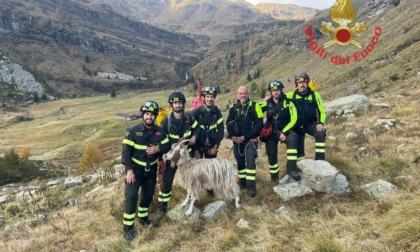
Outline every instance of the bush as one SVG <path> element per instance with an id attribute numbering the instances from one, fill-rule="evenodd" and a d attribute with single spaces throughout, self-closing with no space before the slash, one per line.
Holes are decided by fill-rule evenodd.
<path id="1" fill-rule="evenodd" d="M 21 206 L 17 203 L 11 203 L 7 205 L 5 209 L 6 214 L 7 214 L 11 216 L 15 216 L 17 215 L 23 210 Z"/>

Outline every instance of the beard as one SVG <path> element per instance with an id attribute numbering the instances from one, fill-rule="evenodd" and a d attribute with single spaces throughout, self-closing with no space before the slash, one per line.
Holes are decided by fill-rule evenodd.
<path id="1" fill-rule="evenodd" d="M 154 124 L 154 120 L 146 119 L 148 120 L 145 120 L 143 121 L 145 125 L 145 126 L 150 127 L 152 127 Z"/>
<path id="2" fill-rule="evenodd" d="M 183 110 L 183 108 L 173 108 L 173 111 L 177 113 L 181 113 Z"/>

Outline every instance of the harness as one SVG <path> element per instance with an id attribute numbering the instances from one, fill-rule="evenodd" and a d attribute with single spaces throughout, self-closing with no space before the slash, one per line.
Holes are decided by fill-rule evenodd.
<path id="1" fill-rule="evenodd" d="M 296 99 L 297 94 L 297 90 L 293 92 L 293 96 L 292 99 L 297 107 L 299 108 L 298 115 L 298 117 L 299 127 L 303 127 L 304 125 L 305 116 L 307 116 L 308 106 L 312 106 L 315 107 L 317 120 L 319 121 L 319 111 L 317 102 L 315 97 L 315 93 L 312 91 L 308 89 L 309 94 L 304 96 L 301 96 L 301 99 Z M 311 95 L 312 100 L 308 100 L 309 95 L 310 97 Z"/>

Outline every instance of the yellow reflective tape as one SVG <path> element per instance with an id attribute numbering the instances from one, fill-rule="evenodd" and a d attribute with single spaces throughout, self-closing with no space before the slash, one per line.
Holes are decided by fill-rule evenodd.
<path id="1" fill-rule="evenodd" d="M 217 124 L 223 123 L 223 117 L 221 117 L 221 119 L 220 117 L 216 123 Z"/>
<path id="2" fill-rule="evenodd" d="M 196 122 L 195 120 L 194 123 L 191 127 L 191 128 L 195 128 L 198 124 L 197 120 Z"/>
<path id="3" fill-rule="evenodd" d="M 316 141 L 315 146 L 321 147 L 325 147 L 326 145 L 325 141 L 324 143 L 322 142 L 317 142 Z"/>
<path id="4" fill-rule="evenodd" d="M 124 213 L 124 216 L 122 216 L 126 219 L 134 219 L 135 217 L 135 213 L 131 214 Z"/>
<path id="5" fill-rule="evenodd" d="M 279 166 L 278 162 L 277 164 L 271 165 L 269 165 L 270 170 L 271 168 L 275 168 L 279 167 Z"/>
<path id="6" fill-rule="evenodd" d="M 138 211 L 148 211 L 148 208 L 140 207 L 138 207 Z"/>
<path id="7" fill-rule="evenodd" d="M 315 152 L 318 153 L 325 153 L 325 149 L 315 149 Z"/>
<path id="8" fill-rule="evenodd" d="M 134 158 L 132 158 L 132 161 L 142 166 L 147 166 L 147 163 L 145 162 L 143 162 Z M 157 163 L 158 161 L 158 159 L 156 159 L 156 160 L 150 163 L 150 165 L 153 165 Z"/>
<path id="9" fill-rule="evenodd" d="M 138 217 L 147 217 L 148 216 L 148 212 L 143 212 L 145 213 L 138 212 Z"/>
<path id="10" fill-rule="evenodd" d="M 133 226 L 134 224 L 134 220 L 132 221 L 128 221 L 124 220 L 123 223 L 124 225 L 129 226 Z"/>
<path id="11" fill-rule="evenodd" d="M 184 138 L 186 138 L 190 136 L 191 136 L 192 132 L 190 131 L 188 131 L 184 133 Z"/>
<path id="12" fill-rule="evenodd" d="M 297 149 L 287 149 L 287 153 L 297 153 Z"/>
<path id="13" fill-rule="evenodd" d="M 167 193 L 164 193 L 160 191 L 159 194 L 159 196 L 163 197 L 167 197 L 171 195 L 171 192 Z"/>
<path id="14" fill-rule="evenodd" d="M 246 176 L 246 180 L 256 180 L 256 177 L 254 176 Z"/>
<path id="15" fill-rule="evenodd" d="M 136 149 L 142 150 L 146 150 L 147 146 L 145 145 L 141 145 L 135 144 L 134 147 Z"/>
<path id="16" fill-rule="evenodd" d="M 124 139 L 123 142 L 123 144 L 127 144 L 128 145 L 133 146 L 136 144 L 132 141 L 127 139 Z"/>
<path id="17" fill-rule="evenodd" d="M 278 173 L 279 171 L 278 167 L 277 169 L 270 169 L 270 173 Z"/>
<path id="18" fill-rule="evenodd" d="M 287 156 L 287 160 L 298 160 L 297 156 Z"/>
<path id="19" fill-rule="evenodd" d="M 175 139 L 179 139 L 179 136 L 178 135 L 170 134 L 169 133 L 170 138 Z"/>
<path id="20" fill-rule="evenodd" d="M 256 170 L 254 169 L 247 169 L 246 172 L 248 174 L 256 174 Z"/>
<path id="21" fill-rule="evenodd" d="M 167 143 L 168 141 L 169 143 L 169 139 L 167 136 L 165 139 L 161 141 L 161 143 L 162 145 Z"/>

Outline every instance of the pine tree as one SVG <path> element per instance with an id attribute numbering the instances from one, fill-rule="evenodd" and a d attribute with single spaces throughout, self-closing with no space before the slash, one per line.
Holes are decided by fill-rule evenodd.
<path id="1" fill-rule="evenodd" d="M 19 166 L 19 158 L 14 149 L 12 149 L 7 153 L 5 154 L 4 158 L 0 164 L 0 176 L 2 181 L 5 180 L 7 181 L 9 179 L 20 178 L 22 175 L 22 173 Z"/>
<path id="2" fill-rule="evenodd" d="M 82 157 L 79 164 L 79 168 L 81 172 L 86 172 L 94 170 L 96 170 L 99 168 L 102 161 L 103 157 L 102 153 L 99 148 L 91 143 L 87 143 L 84 149 L 84 151 Z"/>
<path id="3" fill-rule="evenodd" d="M 252 79 L 251 75 L 248 71 L 247 77 L 247 81 L 251 81 Z"/>
<path id="4" fill-rule="evenodd" d="M 265 81 L 264 79 L 260 82 L 259 89 L 260 98 L 264 98 L 265 97 L 266 87 Z"/>
<path id="5" fill-rule="evenodd" d="M 114 98 L 116 97 L 116 93 L 115 89 L 112 89 L 110 95 L 113 99 Z"/>

